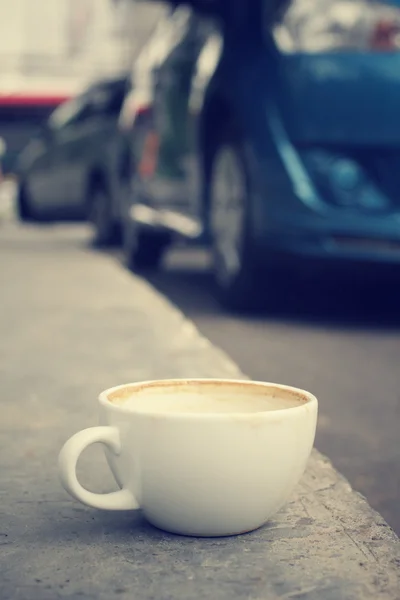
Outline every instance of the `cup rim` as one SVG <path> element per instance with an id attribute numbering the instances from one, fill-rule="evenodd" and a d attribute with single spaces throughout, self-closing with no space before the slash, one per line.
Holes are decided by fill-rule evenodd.
<path id="1" fill-rule="evenodd" d="M 288 416 L 294 416 L 303 411 L 308 411 L 310 407 L 318 408 L 318 401 L 315 395 L 305 390 L 288 385 L 269 382 L 240 379 L 208 378 L 175 378 L 171 379 L 149 380 L 118 385 L 100 392 L 98 399 L 100 405 L 113 412 L 121 414 L 164 419 L 209 420 L 225 420 L 233 418 L 237 420 L 250 420 L 256 418 L 272 419 L 283 415 Z M 184 386 L 192 384 L 198 385 L 207 384 L 213 384 L 233 386 L 241 386 L 249 388 L 264 388 L 268 391 L 272 389 L 289 392 L 304 399 L 299 405 L 266 411 L 244 413 L 240 412 L 208 413 L 161 411 L 156 412 L 127 408 L 122 404 L 115 404 L 109 399 L 110 395 L 126 388 L 133 392 L 152 387 L 157 388 L 161 387 Z"/>

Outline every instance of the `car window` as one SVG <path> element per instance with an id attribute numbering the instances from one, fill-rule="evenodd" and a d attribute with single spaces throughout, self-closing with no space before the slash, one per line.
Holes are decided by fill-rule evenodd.
<path id="1" fill-rule="evenodd" d="M 306 53 L 335 51 L 396 50 L 400 49 L 400 9 L 386 4 L 384 0 L 377 1 L 367 0 L 293 0 L 289 7 L 273 31 L 274 37 L 279 49 L 286 53 L 301 52 Z M 263 0 L 267 5 L 269 0 Z"/>

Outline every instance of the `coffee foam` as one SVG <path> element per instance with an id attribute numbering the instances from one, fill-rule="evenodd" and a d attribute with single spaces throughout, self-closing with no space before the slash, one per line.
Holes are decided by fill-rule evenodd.
<path id="1" fill-rule="evenodd" d="M 140 386 L 129 386 L 112 392 L 108 398 L 111 403 L 136 412 L 157 413 L 186 413 L 209 414 L 225 414 L 230 413 L 243 414 L 267 412 L 298 407 L 306 402 L 306 398 L 299 394 L 292 391 L 279 388 L 247 384 L 215 383 L 209 382 L 201 384 L 197 383 L 177 384 L 162 382 Z"/>

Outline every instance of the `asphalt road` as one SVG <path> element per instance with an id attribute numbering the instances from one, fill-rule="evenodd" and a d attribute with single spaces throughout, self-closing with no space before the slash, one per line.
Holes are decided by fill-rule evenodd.
<path id="1" fill-rule="evenodd" d="M 203 252 L 185 249 L 171 252 L 162 271 L 148 277 L 149 281 L 182 310 L 213 343 L 224 349 L 251 378 L 285 383 L 308 389 L 319 397 L 320 413 L 316 445 L 350 481 L 354 488 L 366 495 L 371 505 L 379 511 L 400 535 L 400 304 L 393 285 L 365 286 L 355 283 L 346 288 L 340 281 L 327 281 L 317 284 L 304 295 L 301 308 L 296 301 L 288 302 L 277 315 L 262 314 L 240 317 L 225 314 L 215 301 L 207 268 L 208 258 Z"/>

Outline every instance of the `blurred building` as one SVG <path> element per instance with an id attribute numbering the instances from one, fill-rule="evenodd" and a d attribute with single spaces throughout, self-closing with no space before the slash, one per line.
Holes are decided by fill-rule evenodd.
<path id="1" fill-rule="evenodd" d="M 53 109 L 61 102 L 78 92 L 95 80 L 120 74 L 130 70 L 132 59 L 137 49 L 152 30 L 159 17 L 160 9 L 157 5 L 137 4 L 131 0 L 14 0 L 10 2 L 0 2 L 0 137 L 4 138 L 7 145 L 7 152 L 4 160 L 6 169 L 12 163 L 21 147 Z"/>
<path id="2" fill-rule="evenodd" d="M 124 34 L 117 26 L 121 8 L 120 4 L 116 7 L 113 0 L 36 0 L 14 0 L 0 3 L 0 94 L 7 92 L 49 88 L 56 90 L 74 92 L 76 88 L 91 79 L 126 69 L 128 57 L 127 46 L 129 33 L 127 28 Z M 135 6 L 130 2 L 121 2 L 125 7 L 125 20 L 129 24 L 128 9 L 131 13 Z"/>

